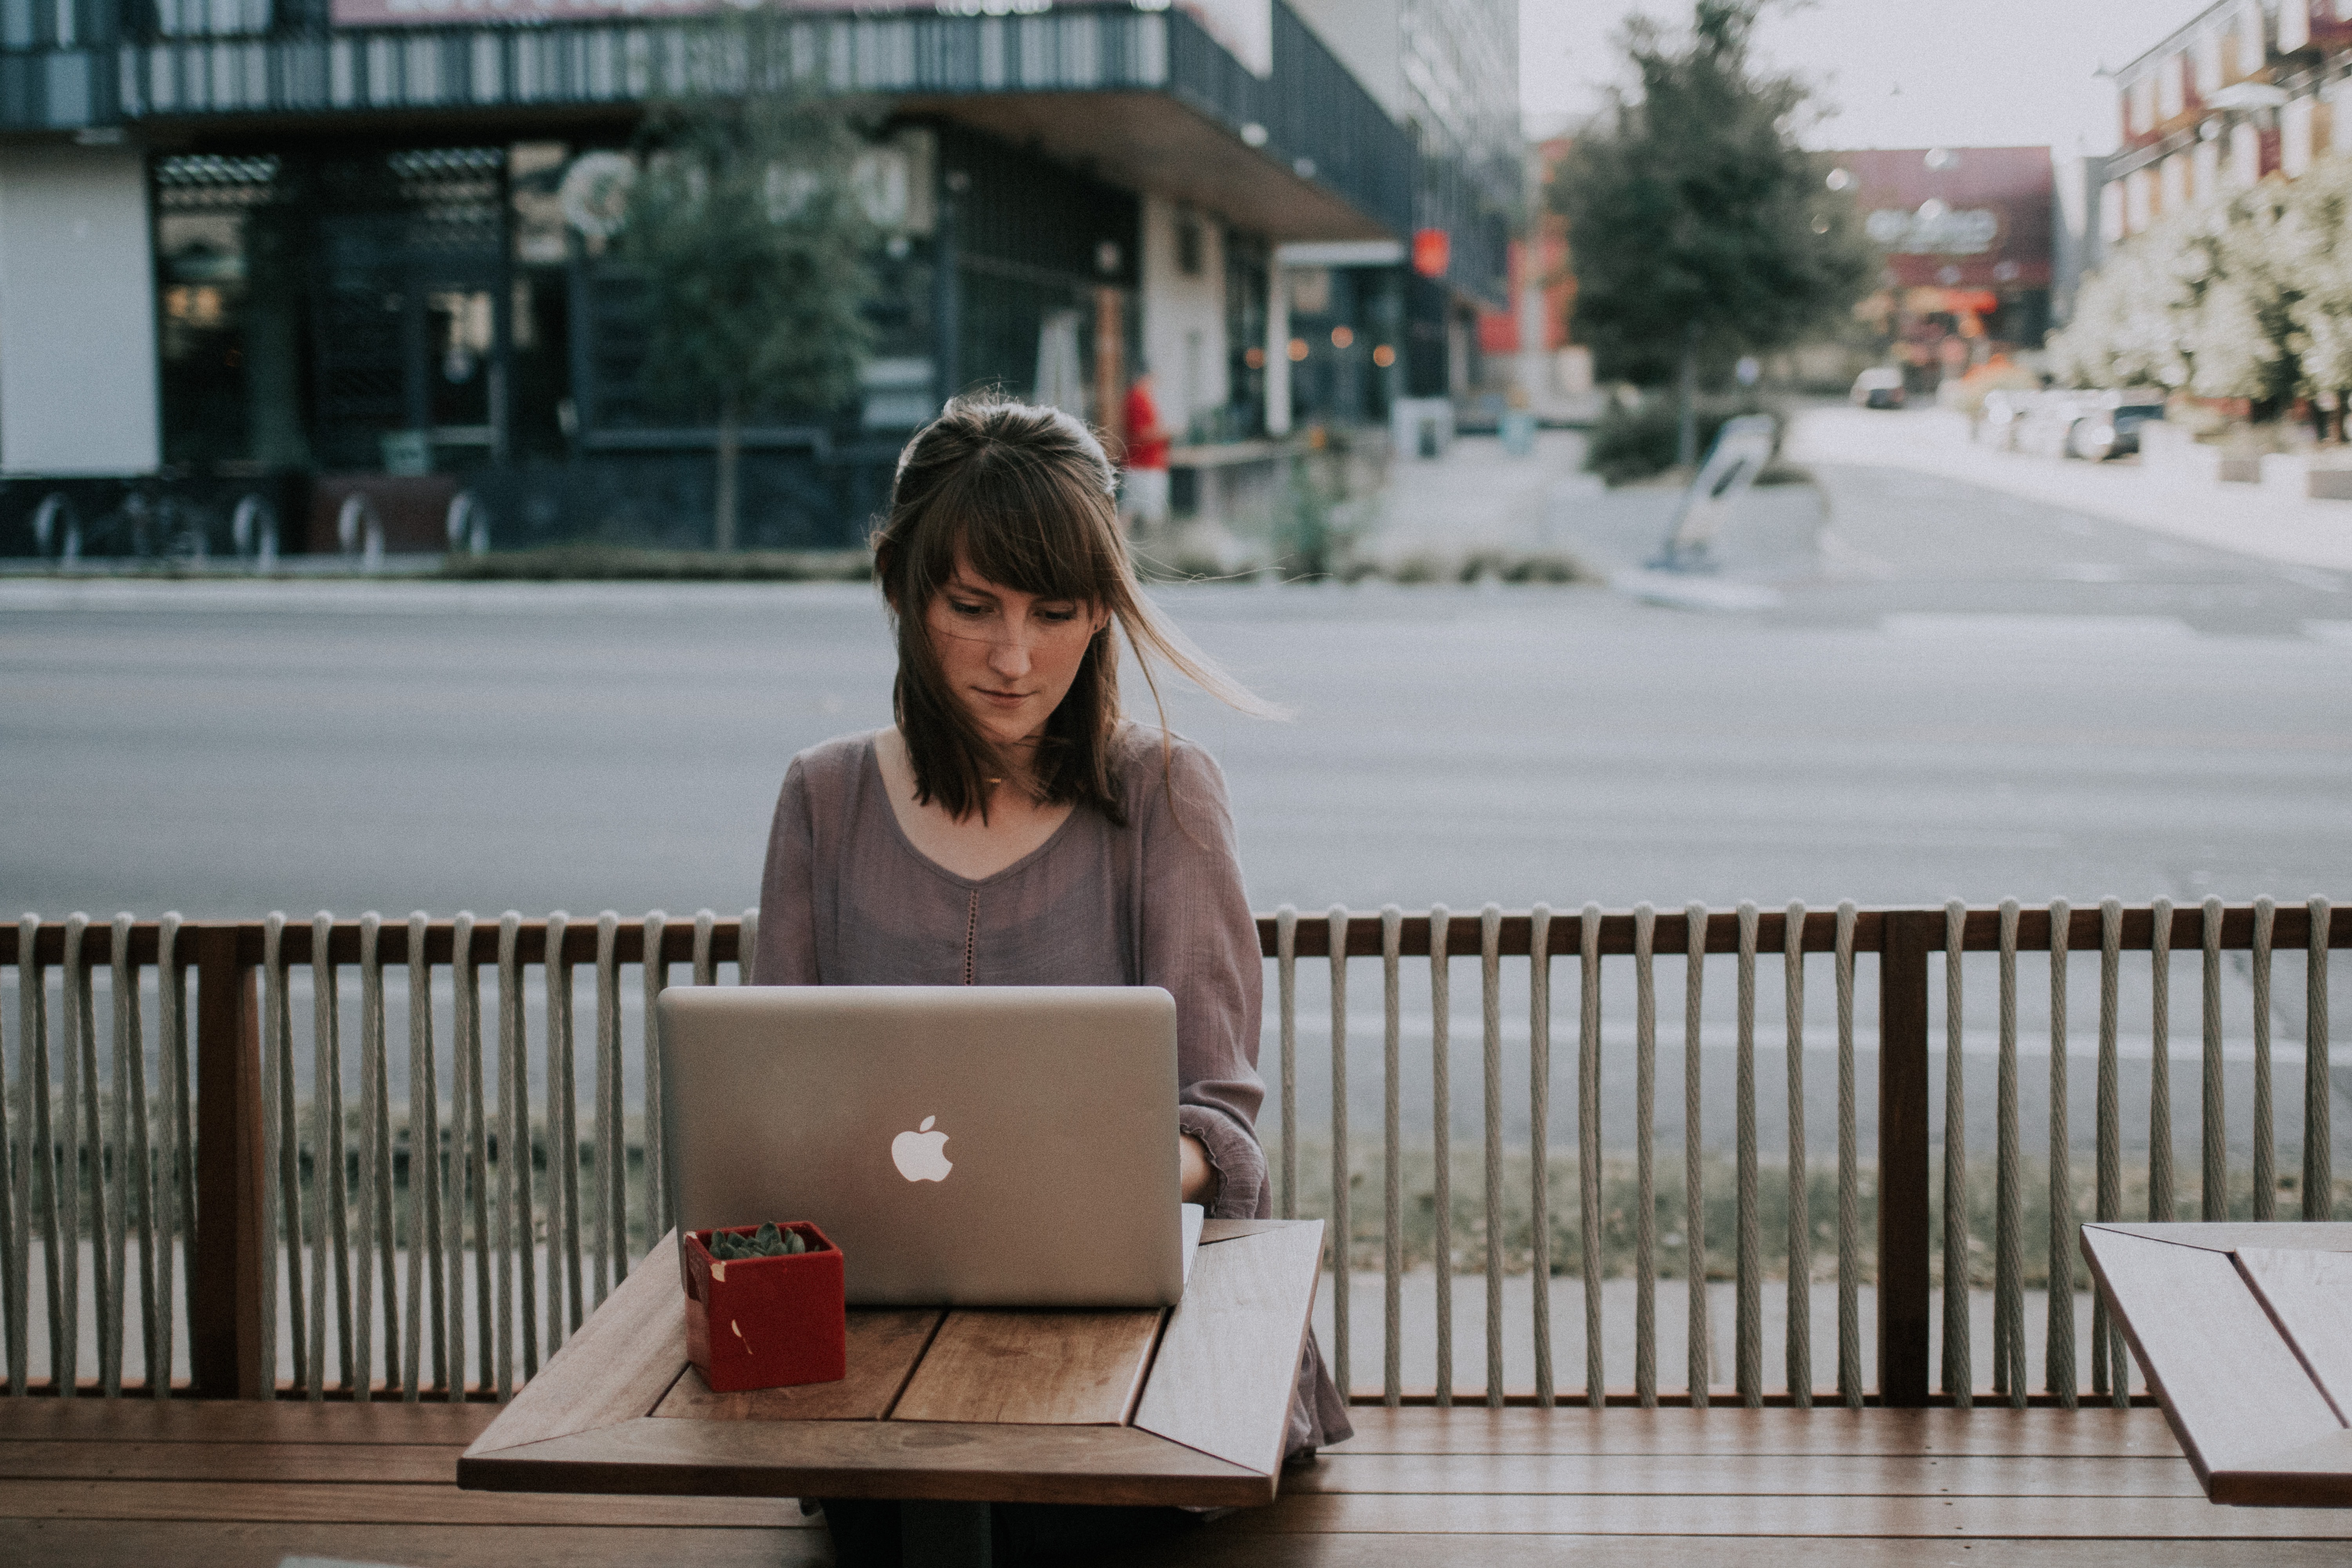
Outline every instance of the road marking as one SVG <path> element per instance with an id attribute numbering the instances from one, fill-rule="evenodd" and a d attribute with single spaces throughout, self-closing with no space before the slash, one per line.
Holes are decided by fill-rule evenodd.
<path id="1" fill-rule="evenodd" d="M 2074 642 L 2153 639 L 2176 640 L 2195 637 L 2194 630 L 2182 620 L 2168 616 L 2036 614 L 1909 612 L 1882 616 L 1880 630 L 1894 636 L 1929 637 L 1963 637 L 1985 641 L 2057 641 Z"/>
<path id="2" fill-rule="evenodd" d="M 1732 612 L 1767 610 L 1779 607 L 1782 601 L 1779 591 L 1760 584 L 1711 576 L 1644 569 L 1614 574 L 1610 580 L 1612 590 L 1639 601 L 1671 608 Z"/>

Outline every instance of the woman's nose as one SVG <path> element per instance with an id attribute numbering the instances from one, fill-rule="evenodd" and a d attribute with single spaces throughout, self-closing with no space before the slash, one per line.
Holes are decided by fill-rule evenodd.
<path id="1" fill-rule="evenodd" d="M 991 642 L 990 665 L 1002 677 L 1017 678 L 1027 673 L 1031 664 L 1028 638 L 1024 628 L 1013 627 Z"/>

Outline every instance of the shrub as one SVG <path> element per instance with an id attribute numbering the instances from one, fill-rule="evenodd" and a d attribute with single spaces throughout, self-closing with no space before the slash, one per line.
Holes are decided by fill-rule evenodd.
<path id="1" fill-rule="evenodd" d="M 1601 419 L 1589 437 L 1585 467 L 1613 487 L 1656 476 L 1674 468 L 1677 453 L 1680 410 L 1672 394 L 1646 395 L 1630 409 L 1613 400 L 1605 406 Z M 1703 458 L 1723 425 L 1735 416 L 1758 413 L 1780 414 L 1753 395 L 1702 397 L 1697 405 L 1698 450 Z"/>

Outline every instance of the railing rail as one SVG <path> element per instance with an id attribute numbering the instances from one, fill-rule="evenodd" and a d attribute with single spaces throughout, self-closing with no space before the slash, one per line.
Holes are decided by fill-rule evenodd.
<path id="1" fill-rule="evenodd" d="M 1454 1280 L 1483 1278 L 1486 1403 L 1974 1402 L 1971 1291 L 1991 1247 L 1991 1395 L 2012 1405 L 2128 1397 L 2128 1361 L 2103 1310 L 2091 1315 L 2086 1390 L 2074 1332 L 2077 1222 L 2123 1218 L 2137 1179 L 2150 1219 L 2177 1215 L 2169 1057 L 2173 954 L 2200 962 L 2199 1215 L 2277 1219 L 2282 1184 L 2296 1188 L 2295 1218 L 2334 1213 L 2327 954 L 2352 945 L 2352 912 L 2326 902 L 2091 908 L 1738 910 L 1300 913 L 1286 908 L 1258 921 L 1275 1003 L 1269 1152 L 1279 1213 L 1318 1207 L 1332 1220 L 1329 1353 L 1343 1387 L 1390 1403 L 1457 1398 Z M 238 922 L 37 921 L 0 931 L 0 966 L 16 989 L 0 1095 L 8 1160 L 0 1217 L 0 1307 L 9 1393 L 507 1398 L 610 1290 L 672 1215 L 662 1180 L 656 997 L 682 964 L 691 984 L 714 984 L 756 934 L 756 911 L 724 921 L 705 910 L 688 920 L 619 915 Z M 2028 1235 L 2030 1163 L 2021 1108 L 2020 955 L 2042 955 L 2050 986 L 2045 1237 Z M 2273 1090 L 2273 973 L 2282 951 L 2305 971 L 2300 1169 L 2282 1181 Z M 1355 1164 L 1349 970 L 1357 959 L 1380 964 L 1378 1186 Z M 1990 954 L 1995 969 L 1990 1215 L 1970 1173 L 1969 954 Z M 1456 960 L 1476 960 L 1479 1181 L 1456 1196 L 1453 998 Z M 2099 982 L 2092 1182 L 2074 1180 L 2067 979 L 2079 962 Z M 1660 1190 L 1659 964 L 1682 964 L 1683 1193 Z M 1833 1157 L 1809 1160 L 1809 969 L 1828 963 L 1835 1073 Z M 1731 1162 L 1727 1175 L 1706 1142 L 1708 1112 L 1722 1108 L 1703 1026 L 1713 954 L 1732 965 Z M 2123 1017 L 2139 1005 L 2124 955 L 2148 954 L 2146 1170 L 2125 1162 Z M 1321 963 L 1328 985 L 1328 1113 L 1302 1129 L 1299 964 Z M 2250 1160 L 2232 1166 L 2226 1044 L 2234 957 L 2252 988 Z M 1773 1118 L 1759 1103 L 1759 994 L 1777 963 L 1783 1029 L 1780 1194 L 1764 1166 Z M 1554 1140 L 1554 960 L 1575 963 L 1573 1173 Z M 1560 1385 L 1550 1280 L 1571 1215 L 1585 1367 L 1573 1387 Z M 1683 1388 L 1663 1387 L 1659 1367 L 1661 1251 L 1680 1245 L 1688 1332 Z M 1631 1226 L 1632 1386 L 1612 1385 L 1604 1353 L 1614 1234 Z M 1352 1286 L 1360 1263 L 1381 1272 L 1379 1383 L 1359 1384 Z M 1815 1245 L 1834 1237 L 1835 1372 L 1812 1367 Z M 1423 1289 L 1434 1293 L 1433 1380 L 1406 1387 L 1406 1306 Z M 2038 1264 L 2049 1287 L 2039 1395 L 2027 1363 L 2026 1275 Z M 1786 1277 L 1777 1384 L 1768 1381 L 1765 1300 L 1769 1245 Z M 1717 1377 L 1710 1279 L 1729 1253 L 1730 1376 Z M 1505 1325 L 1524 1289 L 1532 1377 L 1514 1382 Z M 1876 1066 L 1876 1159 L 1864 1155 L 1858 1063 Z M 1632 1127 L 1611 1126 L 1607 1081 L 1631 1064 Z M 1943 1094 L 1934 1085 L 1931 992 L 1943 995 Z M 1428 1269 L 1413 1269 L 1407 1220 L 1426 1205 Z M 1859 979 L 1876 984 L 1876 1040 L 1858 1033 Z M 1527 999 L 1525 1034 L 1507 1025 L 1507 973 Z M 1864 1288 L 1874 1289 L 1875 1366 L 1865 1367 Z M 357 969 L 357 1039 L 349 1041 L 343 972 Z M 1357 1182 L 1377 1194 L 1378 1229 L 1358 1224 Z M 1328 1173 L 1313 1192 L 1301 1158 L 1319 1140 Z M 1517 1101 L 1505 1058 L 1525 1046 L 1526 1100 Z M 1407 1029 L 1407 994 L 1426 991 L 1429 1026 Z M 1426 1083 L 1427 1145 L 1405 1124 Z M 1427 1148 L 1427 1188 L 1405 1170 Z M 1730 1223 L 1708 1232 L 1727 1187 Z"/>

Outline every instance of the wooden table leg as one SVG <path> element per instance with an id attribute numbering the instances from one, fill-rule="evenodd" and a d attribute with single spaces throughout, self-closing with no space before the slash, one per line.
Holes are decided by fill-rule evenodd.
<path id="1" fill-rule="evenodd" d="M 899 1503 L 903 1568 L 991 1568 L 992 1561 L 992 1523 L 989 1503 L 906 1500 Z"/>

